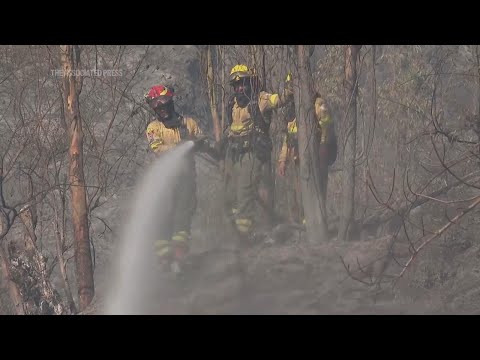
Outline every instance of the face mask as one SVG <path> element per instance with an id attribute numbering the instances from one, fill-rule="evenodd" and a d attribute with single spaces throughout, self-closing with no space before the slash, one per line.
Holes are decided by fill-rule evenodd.
<path id="1" fill-rule="evenodd" d="M 163 107 L 159 107 L 155 109 L 155 113 L 160 121 L 165 121 L 169 119 L 171 115 L 169 111 Z"/>
<path id="2" fill-rule="evenodd" d="M 247 78 L 243 80 L 239 81 L 233 85 L 233 88 L 237 102 L 240 107 L 244 107 L 247 106 L 251 99 L 252 95 L 252 89 Z"/>
<path id="3" fill-rule="evenodd" d="M 175 117 L 175 114 L 174 105 L 173 101 L 170 101 L 166 103 L 161 103 L 157 105 L 154 109 L 155 114 L 156 114 L 158 119 L 163 122 L 168 122 L 170 119 Z"/>
<path id="4" fill-rule="evenodd" d="M 180 126 L 181 124 L 180 118 L 179 117 L 174 115 L 175 116 L 172 116 L 167 119 L 160 119 L 161 122 L 168 128 L 176 128 Z"/>

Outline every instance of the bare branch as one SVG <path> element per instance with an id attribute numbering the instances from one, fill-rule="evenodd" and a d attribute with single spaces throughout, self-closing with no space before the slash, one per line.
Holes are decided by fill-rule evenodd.
<path id="1" fill-rule="evenodd" d="M 454 224 L 458 222 L 461 218 L 472 210 L 480 204 L 480 196 L 477 196 L 473 202 L 466 208 L 457 214 L 453 219 L 448 221 L 446 224 L 436 231 L 433 235 L 429 237 L 420 244 L 414 252 L 413 254 L 404 266 L 401 272 L 398 277 L 399 280 L 405 273 L 415 259 L 418 255 L 420 251 L 432 241 L 440 236 Z"/>

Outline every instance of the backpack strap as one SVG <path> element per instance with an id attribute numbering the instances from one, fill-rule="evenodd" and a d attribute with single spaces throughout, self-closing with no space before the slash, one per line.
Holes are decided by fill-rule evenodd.
<path id="1" fill-rule="evenodd" d="M 224 133 L 230 127 L 233 122 L 233 109 L 235 102 L 235 94 L 231 94 L 229 98 L 226 106 L 226 110 L 227 120 L 225 123 L 225 128 L 223 129 Z"/>
<path id="2" fill-rule="evenodd" d="M 260 110 L 259 105 L 259 98 L 259 94 L 255 96 L 254 101 L 250 101 L 248 105 L 248 109 L 249 113 L 253 120 L 255 127 L 265 134 L 267 135 L 269 132 L 269 126 L 270 124 L 267 117 L 264 116 Z"/>

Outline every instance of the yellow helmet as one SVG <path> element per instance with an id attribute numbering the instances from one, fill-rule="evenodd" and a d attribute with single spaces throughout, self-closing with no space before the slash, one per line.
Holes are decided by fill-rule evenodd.
<path id="1" fill-rule="evenodd" d="M 231 68 L 229 79 L 229 82 L 232 83 L 241 79 L 241 78 L 250 77 L 256 76 L 255 70 L 243 64 L 238 64 Z"/>

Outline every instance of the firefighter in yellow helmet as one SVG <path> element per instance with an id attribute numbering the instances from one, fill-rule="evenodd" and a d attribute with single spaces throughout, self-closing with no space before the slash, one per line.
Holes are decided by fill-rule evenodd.
<path id="1" fill-rule="evenodd" d="M 283 177 L 288 173 L 288 179 L 292 182 L 287 195 L 289 206 L 289 217 L 290 221 L 295 223 L 304 222 L 304 217 L 300 186 L 299 171 L 298 131 L 295 110 L 295 104 L 291 103 L 285 110 L 285 119 L 287 122 L 287 127 L 279 156 L 277 170 L 278 174 Z M 317 93 L 315 96 L 315 116 L 318 121 L 319 153 L 319 163 L 321 178 L 319 179 L 322 191 L 323 199 L 326 199 L 328 178 L 328 167 L 333 164 L 336 159 L 337 153 L 337 144 L 334 126 L 330 111 L 324 99 Z M 292 75 L 288 74 L 286 81 L 287 84 L 292 81 Z"/>
<path id="2" fill-rule="evenodd" d="M 196 181 L 195 164 L 193 152 L 190 152 L 186 165 L 181 170 L 181 175 L 173 188 L 165 191 L 174 191 L 175 206 L 170 215 L 171 219 L 166 222 L 169 226 L 162 226 L 155 245 L 156 252 L 164 264 L 169 265 L 174 272 L 180 270 L 180 266 L 187 256 L 190 245 L 190 232 L 191 222 L 196 206 Z M 176 112 L 173 98 L 174 94 L 173 89 L 162 85 L 152 87 L 145 97 L 147 103 L 156 114 L 156 118 L 149 123 L 146 130 L 146 135 L 151 151 L 160 156 L 180 143 L 185 140 L 196 140 L 202 133 L 196 120 L 191 117 L 183 116 Z"/>
<path id="3" fill-rule="evenodd" d="M 231 69 L 229 80 L 233 93 L 228 102 L 226 111 L 227 117 L 226 126 L 224 130 L 225 150 L 225 203 L 227 213 L 231 215 L 235 228 L 243 238 L 249 238 L 253 229 L 255 213 L 255 203 L 258 199 L 268 210 L 273 210 L 273 203 L 270 189 L 272 188 L 271 157 L 272 144 L 269 134 L 269 127 L 273 110 L 289 102 L 293 96 L 292 92 L 285 92 L 281 95 L 269 93 L 260 89 L 260 82 L 255 70 L 240 63 Z"/>

